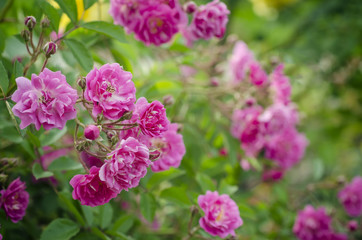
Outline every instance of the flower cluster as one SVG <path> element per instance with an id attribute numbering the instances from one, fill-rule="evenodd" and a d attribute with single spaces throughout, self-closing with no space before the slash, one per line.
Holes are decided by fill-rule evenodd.
<path id="1" fill-rule="evenodd" d="M 229 235 L 235 236 L 235 229 L 243 225 L 243 220 L 241 219 L 238 207 L 234 201 L 226 194 L 219 195 L 215 190 L 215 192 L 207 191 L 205 195 L 200 195 L 198 198 L 198 204 L 205 214 L 199 221 L 200 226 L 207 232 L 213 236 L 218 236 L 224 238 Z"/>
<path id="2" fill-rule="evenodd" d="M 305 149 L 308 143 L 304 135 L 297 131 L 296 126 L 300 120 L 295 105 L 290 101 L 291 93 L 291 87 L 288 79 L 283 72 L 283 65 L 278 65 L 269 77 L 262 68 L 260 63 L 255 60 L 254 56 L 245 43 L 240 41 L 236 43 L 233 54 L 230 60 L 230 66 L 233 74 L 234 84 L 239 85 L 251 84 L 258 91 L 266 93 L 259 101 L 265 104 L 265 99 L 270 98 L 272 103 L 264 108 L 254 100 L 246 99 L 244 108 L 235 110 L 232 117 L 232 123 L 231 132 L 234 137 L 240 140 L 242 149 L 248 157 L 256 157 L 263 150 L 265 158 L 273 161 L 276 165 L 273 169 L 273 177 L 269 173 L 265 175 L 265 179 L 280 179 L 284 171 L 290 168 L 297 163 L 303 157 Z M 249 82 L 244 80 L 249 78 Z"/>
<path id="3" fill-rule="evenodd" d="M 169 42 L 176 33 L 181 32 L 184 36 L 188 45 L 192 45 L 192 42 L 198 39 L 208 39 L 214 37 L 222 38 L 225 32 L 229 11 L 224 3 L 219 2 L 219 0 L 215 0 L 207 4 L 197 7 L 194 3 L 191 8 L 189 4 L 183 8 L 177 0 L 111 0 L 110 13 L 114 20 L 114 23 L 123 26 L 127 33 L 134 33 L 136 39 L 143 42 L 147 45 L 153 44 L 157 46 Z M 193 14 L 192 21 L 188 27 L 188 20 L 187 13 Z"/>
<path id="4" fill-rule="evenodd" d="M 338 234 L 334 232 L 331 226 L 331 219 L 326 213 L 325 209 L 321 207 L 322 208 L 315 209 L 311 206 L 307 205 L 303 210 L 299 212 L 296 220 L 293 227 L 293 231 L 297 238 L 301 240 L 347 240 L 347 236 L 342 234 Z"/>
<path id="5" fill-rule="evenodd" d="M 25 190 L 26 186 L 24 182 L 20 181 L 20 178 L 16 178 L 13 182 L 12 181 L 6 190 L 1 190 L 0 193 L 1 194 L 0 201 L 0 207 L 3 208 L 6 214 L 11 220 L 12 222 L 16 223 L 22 219 L 25 215 L 26 210 L 29 202 L 29 195 Z"/>
<path id="6" fill-rule="evenodd" d="M 349 215 L 353 217 L 357 217 L 361 215 L 362 213 L 362 177 L 358 176 L 353 179 L 351 183 L 347 185 L 338 193 L 338 197 L 340 201 L 343 205 L 345 209 L 348 214 Z"/>
<path id="7" fill-rule="evenodd" d="M 33 74 L 30 81 L 24 77 L 17 78 L 16 81 L 18 87 L 12 96 L 12 100 L 17 103 L 12 110 L 15 116 L 18 116 L 21 120 L 20 128 L 24 128 L 33 123 L 38 131 L 42 125 L 46 131 L 53 128 L 63 129 L 67 121 L 76 118 L 76 111 L 74 107 L 76 101 L 78 97 L 76 90 L 71 87 L 66 81 L 66 77 L 59 71 L 55 72 L 46 69 L 38 75 Z"/>
<path id="8" fill-rule="evenodd" d="M 167 118 L 165 107 L 158 101 L 149 102 L 143 96 L 136 101 L 136 90 L 132 80 L 132 75 L 117 64 L 107 64 L 98 69 L 94 68 L 86 77 L 84 87 L 85 108 L 92 114 L 96 124 L 84 126 L 84 139 L 78 142 L 78 150 L 83 151 L 80 158 L 86 166 L 91 168 L 88 174 L 74 176 L 70 182 L 73 187 L 73 198 L 79 200 L 83 205 L 96 206 L 104 204 L 108 202 L 122 191 L 138 186 L 141 178 L 146 175 L 149 166 L 155 171 L 160 171 L 179 166 L 185 151 L 183 140 L 181 135 L 177 133 L 177 124 L 171 124 Z M 101 143 L 100 131 L 104 132 L 111 144 L 110 148 Z M 92 148 L 97 152 L 92 152 L 91 144 L 95 142 L 99 148 Z"/>

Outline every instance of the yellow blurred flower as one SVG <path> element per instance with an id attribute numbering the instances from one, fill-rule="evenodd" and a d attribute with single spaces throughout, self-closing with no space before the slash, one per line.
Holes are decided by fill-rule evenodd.
<path id="1" fill-rule="evenodd" d="M 110 20 L 110 16 L 108 13 L 109 7 L 109 3 L 107 3 L 102 0 L 100 0 L 88 9 L 84 11 L 84 7 L 83 0 L 75 0 L 77 5 L 77 16 L 78 20 L 82 20 L 81 19 L 85 22 L 96 21 L 101 20 L 103 21 Z M 71 22 L 69 18 L 66 14 L 62 14 L 59 26 L 59 32 L 63 32 L 68 24 Z M 60 8 L 58 4 L 53 0 L 48 0 L 49 3 L 56 8 Z"/>
<path id="2" fill-rule="evenodd" d="M 253 9 L 256 14 L 260 16 L 269 18 L 273 18 L 277 17 L 278 13 L 279 10 L 284 7 L 292 4 L 296 2 L 296 0 L 249 0 L 251 1 L 253 5 Z"/>

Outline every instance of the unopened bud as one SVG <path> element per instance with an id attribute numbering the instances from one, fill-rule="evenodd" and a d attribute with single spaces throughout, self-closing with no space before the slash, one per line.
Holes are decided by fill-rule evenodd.
<path id="1" fill-rule="evenodd" d="M 156 150 L 152 152 L 150 152 L 149 157 L 150 160 L 153 161 L 157 160 L 161 155 L 161 152 L 157 150 Z"/>
<path id="2" fill-rule="evenodd" d="M 91 144 L 91 142 L 89 141 L 80 141 L 82 142 L 78 142 L 78 143 L 75 148 L 76 148 L 76 150 L 80 152 L 85 150 L 88 149 Z"/>
<path id="3" fill-rule="evenodd" d="M 35 17 L 31 16 L 27 16 L 24 21 L 25 26 L 27 26 L 27 28 L 31 31 L 33 30 L 36 24 L 36 21 Z"/>
<path id="4" fill-rule="evenodd" d="M 0 159 L 1 166 L 2 165 L 17 166 L 19 162 L 19 159 L 17 158 L 4 158 Z"/>
<path id="5" fill-rule="evenodd" d="M 8 176 L 2 173 L 0 175 L 0 183 L 2 183 L 6 182 Z"/>
<path id="6" fill-rule="evenodd" d="M 85 127 L 84 134 L 85 138 L 89 139 L 90 140 L 94 140 L 98 138 L 100 134 L 101 128 L 101 126 L 92 125 L 88 125 Z"/>
<path id="7" fill-rule="evenodd" d="M 46 16 L 41 22 L 41 27 L 44 28 L 48 28 L 50 24 L 50 22 L 48 18 Z"/>
<path id="8" fill-rule="evenodd" d="M 346 179 L 345 176 L 341 175 L 337 177 L 337 183 L 338 185 L 342 185 L 346 183 Z"/>
<path id="9" fill-rule="evenodd" d="M 83 89 L 85 89 L 86 85 L 86 79 L 84 77 L 80 77 L 77 81 L 78 86 L 79 86 Z"/>
<path id="10" fill-rule="evenodd" d="M 97 124 L 101 124 L 102 120 L 103 122 L 104 116 L 102 114 L 98 114 L 100 115 L 97 115 Z"/>
<path id="11" fill-rule="evenodd" d="M 191 14 L 195 12 L 197 9 L 197 5 L 192 1 L 189 2 L 184 5 L 185 12 L 188 14 Z"/>
<path id="12" fill-rule="evenodd" d="M 245 102 L 245 104 L 249 107 L 253 106 L 256 102 L 257 101 L 253 98 L 248 98 Z"/>
<path id="13" fill-rule="evenodd" d="M 115 135 L 111 137 L 111 142 L 112 146 L 116 145 L 118 143 L 119 139 L 117 135 Z"/>
<path id="14" fill-rule="evenodd" d="M 169 106 L 173 105 L 175 101 L 173 96 L 171 95 L 167 95 L 163 97 L 163 103 L 165 106 Z"/>
<path id="15" fill-rule="evenodd" d="M 182 124 L 178 124 L 177 129 L 178 134 L 179 133 L 183 131 L 183 125 Z"/>
<path id="16" fill-rule="evenodd" d="M 30 39 L 30 32 L 27 30 L 23 30 L 21 33 L 21 37 L 23 38 L 25 42 L 28 42 Z"/>
<path id="17" fill-rule="evenodd" d="M 47 58 L 48 58 L 52 55 L 56 53 L 57 47 L 57 45 L 53 42 L 48 42 L 44 47 L 43 49 Z"/>
<path id="18" fill-rule="evenodd" d="M 117 132 L 114 130 L 109 130 L 109 132 L 108 130 L 106 134 L 108 139 L 110 140 L 115 136 L 117 136 Z"/>
<path id="19" fill-rule="evenodd" d="M 351 232 L 353 232 L 357 230 L 358 228 L 358 222 L 354 220 L 352 220 L 348 222 L 348 230 Z"/>
<path id="20" fill-rule="evenodd" d="M 193 207 L 192 205 L 190 210 L 191 212 L 192 217 L 193 216 L 195 216 L 199 211 L 197 207 L 193 205 Z"/>
<path id="21" fill-rule="evenodd" d="M 133 114 L 133 112 L 131 111 L 127 112 L 125 112 L 121 118 L 120 120 L 122 121 L 126 120 L 130 120 L 132 118 Z"/>
<path id="22" fill-rule="evenodd" d="M 219 86 L 219 82 L 218 78 L 214 77 L 213 76 L 210 80 L 211 87 L 212 86 L 216 87 Z"/>

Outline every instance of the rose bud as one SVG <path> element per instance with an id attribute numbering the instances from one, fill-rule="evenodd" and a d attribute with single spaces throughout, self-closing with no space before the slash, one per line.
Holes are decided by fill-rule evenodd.
<path id="1" fill-rule="evenodd" d="M 23 38 L 25 42 L 28 42 L 30 39 L 30 32 L 27 30 L 23 30 L 21 33 L 21 37 Z"/>
<path id="2" fill-rule="evenodd" d="M 50 24 L 50 23 L 49 19 L 45 17 L 41 22 L 41 27 L 44 28 L 48 28 Z"/>
<path id="3" fill-rule="evenodd" d="M 357 230 L 358 228 L 358 222 L 354 220 L 352 220 L 348 222 L 348 230 L 351 232 L 353 232 Z"/>
<path id="4" fill-rule="evenodd" d="M 188 14 L 191 14 L 195 12 L 197 9 L 197 5 L 192 1 L 187 3 L 184 5 L 185 12 Z"/>
<path id="5" fill-rule="evenodd" d="M 57 47 L 57 45 L 53 42 L 48 42 L 44 47 L 43 49 L 47 58 L 48 58 L 52 55 L 56 53 Z"/>
<path id="6" fill-rule="evenodd" d="M 94 140 L 98 138 L 100 134 L 100 128 L 98 126 L 94 125 L 87 125 L 84 131 L 84 135 L 87 139 L 92 140 Z"/>
<path id="7" fill-rule="evenodd" d="M 25 26 L 27 26 L 30 31 L 32 31 L 36 24 L 36 21 L 35 17 L 31 16 L 27 16 L 24 21 Z"/>
<path id="8" fill-rule="evenodd" d="M 163 103 L 165 106 L 169 106 L 173 105 L 175 101 L 173 96 L 171 95 L 167 95 L 163 97 Z"/>

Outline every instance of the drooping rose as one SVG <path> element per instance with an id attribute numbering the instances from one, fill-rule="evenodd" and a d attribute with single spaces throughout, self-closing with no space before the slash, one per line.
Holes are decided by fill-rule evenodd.
<path id="1" fill-rule="evenodd" d="M 135 94 L 136 90 L 132 78 L 132 73 L 125 71 L 117 62 L 112 64 L 106 64 L 98 69 L 96 68 L 90 71 L 86 77 L 86 88 L 84 94 L 85 99 L 93 103 L 93 109 L 92 113 L 95 117 L 99 114 L 103 114 L 107 119 L 114 120 L 119 120 L 125 112 L 132 111 L 134 107 L 134 103 L 136 99 Z"/>
<path id="2" fill-rule="evenodd" d="M 24 77 L 18 77 L 16 81 L 18 88 L 12 96 L 12 100 L 17 103 L 13 108 L 14 115 L 19 117 L 21 120 L 20 128 L 23 129 L 33 123 L 38 131 L 42 124 L 45 130 L 47 130 L 54 128 L 63 129 L 67 121 L 76 118 L 76 113 L 75 104 L 78 97 L 76 90 L 71 87 L 66 81 L 65 76 L 60 71 L 52 72 L 46 68 L 38 76 L 32 73 L 31 81 Z"/>
<path id="3" fill-rule="evenodd" d="M 198 198 L 198 203 L 200 207 L 203 211 L 204 215 L 199 221 L 200 226 L 207 232 L 213 236 L 218 236 L 224 238 L 230 235 L 235 236 L 235 230 L 243 224 L 243 220 L 241 219 L 238 207 L 234 201 L 226 194 L 219 195 L 215 190 L 215 192 L 207 191 L 205 195 L 200 195 Z"/>
<path id="4" fill-rule="evenodd" d="M 25 190 L 26 186 L 24 182 L 20 181 L 20 177 L 12 181 L 6 190 L 1 190 L 0 193 L 1 194 L 0 201 L 0 207 L 4 209 L 6 214 L 11 220 L 12 222 L 16 223 L 21 220 L 25 216 L 27 207 L 29 202 L 29 195 Z"/>

